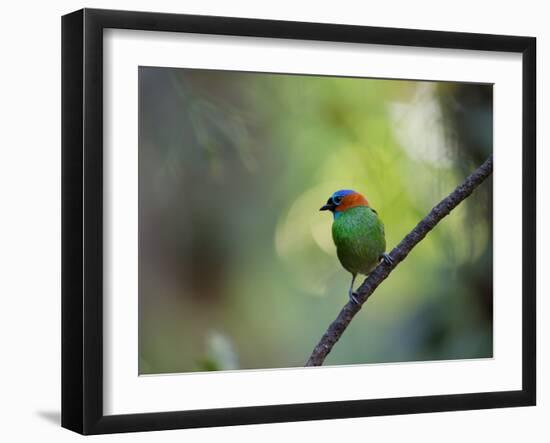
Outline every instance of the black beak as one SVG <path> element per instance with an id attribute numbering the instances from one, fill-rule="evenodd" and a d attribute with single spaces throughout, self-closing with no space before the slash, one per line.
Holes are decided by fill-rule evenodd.
<path id="1" fill-rule="evenodd" d="M 324 211 L 328 210 L 329 211 L 334 212 L 336 206 L 332 200 L 333 199 L 329 199 L 325 205 L 320 208 L 320 211 Z"/>

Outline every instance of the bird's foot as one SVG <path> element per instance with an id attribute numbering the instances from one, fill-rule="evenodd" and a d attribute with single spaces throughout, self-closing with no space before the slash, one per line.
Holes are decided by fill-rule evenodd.
<path id="1" fill-rule="evenodd" d="M 360 304 L 357 298 L 358 294 L 355 292 L 350 291 L 349 293 L 349 297 L 350 301 L 354 303 L 359 306 Z"/>
<path id="2" fill-rule="evenodd" d="M 379 260 L 390 266 L 391 266 L 394 264 L 394 260 L 392 259 L 388 253 L 384 253 L 380 255 Z"/>

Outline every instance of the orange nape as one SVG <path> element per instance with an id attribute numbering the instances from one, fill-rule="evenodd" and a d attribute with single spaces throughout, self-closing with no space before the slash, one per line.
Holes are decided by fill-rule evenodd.
<path id="1" fill-rule="evenodd" d="M 362 195 L 356 192 L 344 196 L 341 201 L 341 202 L 335 209 L 335 211 L 340 212 L 344 211 L 351 208 L 359 206 L 369 206 L 368 200 Z"/>

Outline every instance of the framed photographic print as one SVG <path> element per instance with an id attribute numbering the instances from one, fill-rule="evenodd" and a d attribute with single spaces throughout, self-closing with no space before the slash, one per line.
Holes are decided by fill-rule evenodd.
<path id="1" fill-rule="evenodd" d="M 62 426 L 84 434 L 107 433 L 535 405 L 536 394 L 535 285 L 536 240 L 535 187 L 535 38 L 217 17 L 84 9 L 62 17 L 62 254 Z"/>

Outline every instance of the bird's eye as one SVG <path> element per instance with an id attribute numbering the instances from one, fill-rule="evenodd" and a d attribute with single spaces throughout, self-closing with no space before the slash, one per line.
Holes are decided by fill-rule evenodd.
<path id="1" fill-rule="evenodd" d="M 334 204 L 339 205 L 341 203 L 342 199 L 342 197 L 340 196 L 336 196 L 332 197 L 332 199 L 334 203 Z"/>

